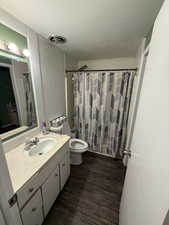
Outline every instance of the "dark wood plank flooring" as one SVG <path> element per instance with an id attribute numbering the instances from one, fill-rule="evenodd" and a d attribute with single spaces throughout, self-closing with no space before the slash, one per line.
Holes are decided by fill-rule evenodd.
<path id="1" fill-rule="evenodd" d="M 125 170 L 122 164 L 119 160 L 114 160 L 110 158 L 106 157 L 99 156 L 95 154 L 88 152 L 84 154 L 84 163 L 79 166 L 71 166 L 71 175 L 68 181 L 63 190 L 58 197 L 53 207 L 47 217 L 43 225 L 118 225 L 119 208 L 123 184 L 125 174 Z"/>

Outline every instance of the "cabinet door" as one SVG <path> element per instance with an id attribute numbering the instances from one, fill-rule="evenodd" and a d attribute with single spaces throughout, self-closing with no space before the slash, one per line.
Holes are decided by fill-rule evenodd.
<path id="1" fill-rule="evenodd" d="M 42 198 L 40 190 L 30 199 L 30 200 L 27 204 L 23 209 L 21 212 L 21 216 L 23 221 L 23 225 L 41 225 L 43 223 L 43 219 L 42 204 Z"/>
<path id="2" fill-rule="evenodd" d="M 67 180 L 68 176 L 67 161 L 67 154 L 65 154 L 60 164 L 60 178 L 61 184 L 60 182 L 61 187 L 61 191 L 62 190 Z"/>
<path id="3" fill-rule="evenodd" d="M 43 201 L 45 218 L 53 204 L 56 199 L 58 195 L 60 190 L 59 173 L 59 168 L 57 165 L 57 168 L 52 173 L 43 185 L 42 187 L 42 191 Z"/>

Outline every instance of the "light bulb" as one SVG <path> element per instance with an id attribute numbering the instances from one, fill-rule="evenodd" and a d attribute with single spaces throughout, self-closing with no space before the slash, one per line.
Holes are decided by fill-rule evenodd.
<path id="1" fill-rule="evenodd" d="M 23 51 L 22 52 L 25 57 L 29 57 L 30 55 L 30 51 L 27 49 L 23 49 Z"/>
<path id="2" fill-rule="evenodd" d="M 18 47 L 15 45 L 17 44 L 11 43 L 8 44 L 8 49 L 12 52 L 17 53 L 18 51 Z"/>

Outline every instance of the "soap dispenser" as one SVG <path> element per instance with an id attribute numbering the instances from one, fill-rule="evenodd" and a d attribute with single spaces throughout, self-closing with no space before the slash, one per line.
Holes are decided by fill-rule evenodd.
<path id="1" fill-rule="evenodd" d="M 47 129 L 47 126 L 45 121 L 43 122 L 42 123 L 42 128 L 41 129 L 43 134 L 45 135 L 49 133 Z"/>

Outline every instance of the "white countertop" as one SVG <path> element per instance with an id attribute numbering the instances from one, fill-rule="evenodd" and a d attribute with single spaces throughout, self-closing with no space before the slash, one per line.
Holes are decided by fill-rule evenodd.
<path id="1" fill-rule="evenodd" d="M 57 142 L 56 143 L 56 144 L 51 150 L 46 153 L 42 155 L 30 156 L 24 152 L 24 144 L 20 145 L 16 148 L 9 152 L 5 154 L 10 175 L 14 192 L 17 192 L 34 174 L 39 171 L 40 168 L 58 151 L 70 138 L 70 137 L 66 135 L 62 135 L 51 133 L 47 135 L 44 135 L 40 134 L 35 137 L 56 137 Z"/>

